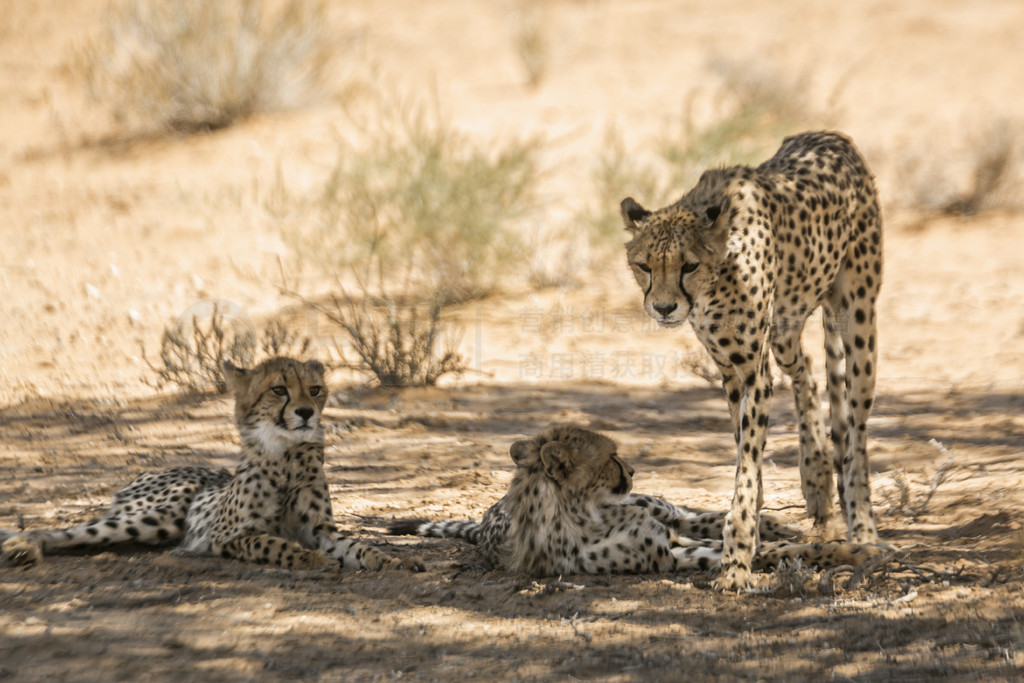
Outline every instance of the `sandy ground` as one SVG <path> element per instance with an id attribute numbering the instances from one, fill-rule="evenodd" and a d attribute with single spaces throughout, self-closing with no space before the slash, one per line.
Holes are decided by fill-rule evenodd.
<path id="1" fill-rule="evenodd" d="M 545 191 L 557 213 L 590 191 L 585 171 L 611 121 L 640 147 L 697 91 L 715 92 L 708 58 L 725 54 L 810 74 L 811 99 L 822 106 L 836 93 L 840 127 L 856 139 L 875 168 L 886 207 L 886 278 L 881 303 L 879 396 L 870 426 L 874 499 L 883 537 L 898 550 L 888 567 L 864 577 L 814 575 L 805 583 L 766 577 L 762 591 L 736 596 L 713 593 L 709 576 L 563 577 L 565 583 L 483 571 L 471 551 L 457 543 L 388 537 L 381 526 L 396 516 L 478 517 L 503 492 L 510 478 L 509 444 L 553 420 L 575 421 L 614 436 L 637 469 L 636 489 L 708 509 L 727 507 L 733 473 L 727 410 L 719 391 L 689 371 L 701 353 L 690 331 L 652 329 L 639 313 L 639 296 L 622 261 L 580 273 L 581 287 L 503 294 L 456 309 L 464 352 L 475 371 L 441 387 L 394 392 L 361 389 L 339 378 L 329 416 L 327 469 L 339 525 L 428 560 L 426 573 L 297 574 L 151 551 L 61 556 L 29 569 L 0 566 L 0 677 L 12 680 L 503 678 L 648 680 L 761 678 L 1009 679 L 1024 673 L 1024 543 L 1018 511 L 1024 497 L 1024 282 L 1021 213 L 1007 209 L 954 219 L 902 208 L 898 159 L 910 149 L 962 176 L 975 134 L 996 120 L 1024 121 L 1019 78 L 1024 6 L 1008 0 L 816 3 L 560 1 L 541 8 L 551 42 L 547 75 L 531 89 L 512 46 L 512 2 L 387 2 L 331 9 L 346 62 L 406 86 L 431 89 L 455 123 L 476 136 L 541 133 L 551 140 Z M 259 321 L 294 305 L 275 288 L 278 260 L 290 255 L 264 201 L 279 168 L 293 187 L 316 187 L 331 168 L 337 136 L 349 135 L 337 97 L 295 112 L 260 117 L 216 134 L 115 145 L 82 144 L 98 124 L 63 67 L 68 47 L 102 16 L 102 2 L 13 2 L 0 19 L 0 350 L 0 529 L 72 523 L 88 519 L 120 485 L 144 470 L 189 463 L 232 464 L 237 446 L 229 401 L 212 395 L 197 401 L 152 388 L 141 346 L 152 356 L 164 326 L 205 298 L 230 299 Z M 802 525 L 793 402 L 780 384 L 767 448 L 766 505 Z"/>

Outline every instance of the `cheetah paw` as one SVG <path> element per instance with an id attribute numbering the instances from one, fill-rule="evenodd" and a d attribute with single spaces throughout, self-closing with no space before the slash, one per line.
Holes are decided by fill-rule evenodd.
<path id="1" fill-rule="evenodd" d="M 366 569 L 375 570 L 396 570 L 424 571 L 425 568 L 422 562 L 415 558 L 411 559 L 401 558 L 389 555 L 380 551 L 377 551 L 371 554 L 369 552 L 363 559 L 363 564 Z"/>
<path id="2" fill-rule="evenodd" d="M 293 568 L 297 570 L 323 570 L 337 565 L 337 562 L 324 552 L 318 551 L 309 551 L 296 556 L 293 563 Z"/>
<path id="3" fill-rule="evenodd" d="M 857 566 L 866 562 L 880 557 L 891 551 L 891 548 L 883 544 L 849 544 L 847 563 L 853 565 Z"/>
<path id="4" fill-rule="evenodd" d="M 832 517 L 822 520 L 816 520 L 813 525 L 811 530 L 806 536 L 806 541 L 810 543 L 817 542 L 825 542 L 838 537 L 844 535 L 843 531 L 837 529 L 835 521 Z"/>
<path id="5" fill-rule="evenodd" d="M 3 553 L 6 557 L 9 563 L 15 565 L 31 565 L 41 563 L 43 557 L 43 553 L 39 544 L 25 535 L 17 535 L 4 542 L 2 546 Z"/>
<path id="6" fill-rule="evenodd" d="M 404 570 L 416 572 L 421 572 L 425 571 L 425 566 L 423 562 L 417 558 L 407 558 L 389 557 L 385 566 L 386 569 L 391 569 Z"/>
<path id="7" fill-rule="evenodd" d="M 720 592 L 743 592 L 749 588 L 751 576 L 749 570 L 742 570 L 734 566 L 722 571 L 721 575 L 712 582 L 713 588 Z"/>

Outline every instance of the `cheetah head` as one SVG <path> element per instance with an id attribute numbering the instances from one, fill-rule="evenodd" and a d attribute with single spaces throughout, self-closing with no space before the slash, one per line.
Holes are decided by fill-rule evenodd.
<path id="1" fill-rule="evenodd" d="M 631 490 L 633 469 L 618 456 L 616 444 L 605 436 L 571 425 L 554 425 L 532 438 L 515 442 L 510 449 L 510 454 L 517 466 L 516 478 L 530 478 L 542 476 L 554 485 L 564 497 L 574 500 L 580 500 L 608 495 L 625 495 Z"/>
<path id="2" fill-rule="evenodd" d="M 675 327 L 687 320 L 697 298 L 712 291 L 725 250 L 729 230 L 728 201 L 725 196 L 707 187 L 709 171 L 695 188 L 677 203 L 653 212 L 646 209 L 630 197 L 621 202 L 621 212 L 625 227 L 632 237 L 626 245 L 628 261 L 638 284 L 644 292 L 644 310 L 663 327 Z"/>
<path id="3" fill-rule="evenodd" d="M 250 369 L 238 368 L 229 361 L 224 362 L 224 371 L 227 382 L 234 394 L 236 423 L 243 438 L 254 437 L 268 445 L 282 442 L 286 445 L 323 439 L 321 417 L 328 393 L 325 385 L 323 364 L 315 360 L 301 361 L 279 357 L 269 359 Z"/>

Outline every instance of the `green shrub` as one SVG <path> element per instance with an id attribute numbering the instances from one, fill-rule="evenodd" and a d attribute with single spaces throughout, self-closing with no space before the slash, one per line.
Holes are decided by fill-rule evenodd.
<path id="1" fill-rule="evenodd" d="M 711 60 L 708 67 L 722 80 L 720 91 L 715 99 L 716 109 L 709 123 L 698 123 L 693 113 L 695 99 L 691 96 L 681 121 L 664 133 L 659 145 L 661 155 L 672 167 L 673 185 L 681 193 L 696 183 L 702 172 L 710 168 L 736 164 L 757 165 L 770 157 L 785 137 L 811 129 L 827 127 L 833 124 L 835 113 L 821 111 L 812 105 L 808 92 L 808 78 L 806 74 L 792 76 L 763 65 L 719 57 Z"/>
<path id="2" fill-rule="evenodd" d="M 789 77 L 762 65 L 719 58 L 711 60 L 708 67 L 722 80 L 709 117 L 699 123 L 694 113 L 699 92 L 692 93 L 680 118 L 669 123 L 654 143 L 656 155 L 649 160 L 646 148 L 628 150 L 620 132 L 613 127 L 608 127 L 592 176 L 595 204 L 583 210 L 582 219 L 590 225 L 593 243 L 620 246 L 623 240 L 619 203 L 629 195 L 648 206 L 660 207 L 677 198 L 694 185 L 704 170 L 731 164 L 757 165 L 771 156 L 785 137 L 812 128 L 827 126 L 835 115 L 819 112 L 809 103 L 807 76 Z"/>
<path id="3" fill-rule="evenodd" d="M 399 102 L 378 107 L 361 145 L 341 145 L 336 165 L 321 195 L 315 199 L 310 227 L 288 226 L 284 235 L 300 262 L 311 262 L 346 281 L 354 277 L 373 293 L 379 285 L 400 295 L 405 288 L 446 305 L 487 295 L 499 287 L 504 274 L 514 270 L 521 256 L 517 226 L 535 208 L 540 141 L 534 137 L 479 145 L 423 106 Z M 368 264 L 380 262 L 373 277 L 386 281 L 371 281 Z"/>
<path id="4" fill-rule="evenodd" d="M 670 199 L 669 189 L 653 164 L 645 162 L 643 151 L 628 151 L 620 130 L 610 125 L 606 130 L 603 142 L 591 175 L 591 183 L 596 202 L 585 210 L 583 218 L 590 225 L 592 242 L 596 245 L 614 245 L 617 251 L 625 240 L 622 220 L 619 208 L 621 201 L 628 196 L 634 197 L 646 205 L 661 206 Z"/>

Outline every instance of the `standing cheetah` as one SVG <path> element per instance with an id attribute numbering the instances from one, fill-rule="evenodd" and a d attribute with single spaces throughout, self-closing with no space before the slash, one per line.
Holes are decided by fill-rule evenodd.
<path id="1" fill-rule="evenodd" d="M 761 470 L 772 389 L 768 347 L 792 382 L 799 419 L 801 484 L 816 530 L 825 533 L 830 522 L 833 485 L 826 444 L 826 430 L 809 359 L 804 355 L 800 338 L 807 318 L 819 305 L 823 310 L 831 430 L 840 501 L 845 508 L 849 539 L 856 543 L 877 543 L 878 536 L 870 504 L 866 425 L 873 399 L 877 369 L 876 301 L 882 278 L 882 224 L 873 177 L 851 140 L 837 133 L 811 132 L 787 138 L 774 156 L 757 168 L 735 167 L 705 172 L 694 187 L 673 205 L 651 212 L 629 197 L 621 203 L 622 218 L 632 239 L 626 245 L 629 264 L 644 295 L 644 310 L 663 327 L 675 327 L 688 320 L 721 371 L 737 445 L 737 464 L 734 495 L 724 531 L 725 553 L 717 586 L 725 590 L 746 586 L 757 542 L 757 519 L 763 500 Z"/>
<path id="2" fill-rule="evenodd" d="M 242 439 L 242 458 L 236 473 L 199 467 L 179 467 L 160 472 L 145 473 L 115 495 L 112 505 L 99 519 L 68 529 L 32 530 L 11 536 L 2 544 L 3 553 L 12 564 L 30 564 L 41 561 L 43 554 L 66 548 L 108 545 L 127 542 L 161 544 L 179 542 L 182 550 L 295 569 L 321 569 L 333 566 L 370 569 L 393 568 L 423 569 L 419 562 L 399 560 L 361 541 L 343 537 L 335 528 L 324 470 L 324 430 L 320 419 L 327 396 L 323 366 L 317 361 L 302 362 L 286 358 L 272 358 L 251 370 L 236 368 L 229 362 L 224 364 L 225 375 L 234 393 L 236 423 Z"/>
<path id="3" fill-rule="evenodd" d="M 631 493 L 633 469 L 618 454 L 614 440 L 573 425 L 552 425 L 533 438 L 513 442 L 509 452 L 517 467 L 506 495 L 486 511 L 482 521 L 431 522 L 414 518 L 391 523 L 390 532 L 425 536 L 462 538 L 478 545 L 486 562 L 493 568 L 539 576 L 570 574 L 649 573 L 716 568 L 723 557 L 722 531 L 725 514 L 718 512 L 699 513 L 652 496 Z M 756 570 L 773 566 L 786 559 L 822 566 L 860 563 L 880 554 L 877 546 L 842 543 L 799 544 L 781 541 L 763 544 L 753 559 Z M 760 533 L 766 540 L 792 537 L 793 531 L 766 515 L 760 519 Z"/>

